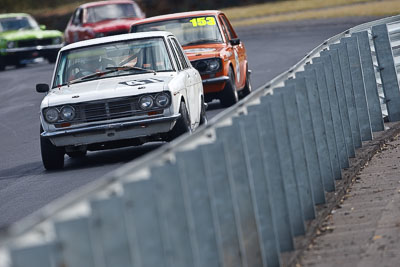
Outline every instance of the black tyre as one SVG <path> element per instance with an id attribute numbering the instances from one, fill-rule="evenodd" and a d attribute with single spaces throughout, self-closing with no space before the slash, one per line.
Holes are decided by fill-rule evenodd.
<path id="1" fill-rule="evenodd" d="M 241 95 L 241 97 L 244 97 L 250 94 L 252 90 L 251 83 L 251 74 L 247 69 L 246 74 L 246 78 L 245 87 L 240 91 Z"/>
<path id="2" fill-rule="evenodd" d="M 51 170 L 62 169 L 64 166 L 64 156 L 65 152 L 64 148 L 57 147 L 53 145 L 49 139 L 44 137 L 40 136 L 40 141 L 41 151 L 42 161 L 44 166 L 47 170 Z M 41 127 L 41 132 L 43 132 L 42 128 Z"/>
<path id="3" fill-rule="evenodd" d="M 208 119 L 207 121 L 206 108 L 206 104 L 205 104 L 203 99 L 202 98 L 201 107 L 200 121 L 200 125 L 207 124 L 207 123 Z"/>
<path id="4" fill-rule="evenodd" d="M 222 92 L 221 92 L 219 97 L 221 105 L 224 107 L 228 107 L 233 105 L 238 102 L 238 93 L 236 89 L 235 78 L 232 68 L 230 68 L 229 73 L 229 79 L 226 83 L 225 87 Z"/>
<path id="5" fill-rule="evenodd" d="M 4 58 L 0 56 L 0 71 L 4 71 L 6 66 Z"/>
<path id="6" fill-rule="evenodd" d="M 27 66 L 27 64 L 25 63 L 18 63 L 14 66 L 17 68 L 23 68 Z"/>
<path id="7" fill-rule="evenodd" d="M 57 58 L 57 54 L 53 54 L 55 55 L 51 55 L 46 58 L 49 63 L 52 64 L 56 62 Z"/>
<path id="8" fill-rule="evenodd" d="M 169 132 L 168 137 L 168 141 L 171 141 L 179 136 L 188 132 L 191 132 L 191 126 L 190 119 L 186 106 L 184 102 L 181 102 L 179 111 L 181 115 L 181 116 L 176 122 L 176 123 L 171 131 Z"/>
<path id="9" fill-rule="evenodd" d="M 85 151 L 79 151 L 67 152 L 66 154 L 71 158 L 81 158 L 86 156 L 87 152 L 87 150 L 83 150 Z"/>

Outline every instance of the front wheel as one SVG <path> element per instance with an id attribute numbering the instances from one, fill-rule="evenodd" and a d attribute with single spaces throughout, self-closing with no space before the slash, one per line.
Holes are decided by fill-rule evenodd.
<path id="1" fill-rule="evenodd" d="M 49 63 L 52 64 L 56 62 L 57 58 L 57 54 L 53 54 L 55 55 L 51 55 L 46 58 Z"/>
<path id="2" fill-rule="evenodd" d="M 207 121 L 206 108 L 206 104 L 205 104 L 203 99 L 202 98 L 201 104 L 201 108 L 200 121 L 200 125 L 207 124 L 208 119 Z"/>
<path id="3" fill-rule="evenodd" d="M 183 134 L 190 132 L 191 132 L 191 126 L 190 119 L 186 106 L 184 102 L 181 102 L 179 111 L 181 115 L 181 116 L 176 122 L 172 130 L 169 132 L 168 137 L 168 141 L 171 141 L 176 138 Z"/>
<path id="4" fill-rule="evenodd" d="M 42 160 L 44 167 L 48 170 L 53 170 L 62 169 L 64 166 L 64 156 L 65 152 L 64 148 L 57 147 L 51 143 L 51 141 L 47 138 L 40 136 L 40 140 L 41 152 Z M 41 128 L 41 132 L 43 131 Z"/>
<path id="5" fill-rule="evenodd" d="M 81 158 L 86 156 L 87 154 L 87 150 L 83 150 L 85 151 L 78 151 L 66 152 L 67 155 L 71 158 Z"/>
<path id="6" fill-rule="evenodd" d="M 6 66 L 4 58 L 0 56 L 0 71 L 4 71 Z"/>
<path id="7" fill-rule="evenodd" d="M 246 75 L 246 79 L 245 86 L 241 91 L 241 97 L 245 97 L 250 94 L 252 90 L 251 83 L 251 72 L 247 70 Z"/>
<path id="8" fill-rule="evenodd" d="M 229 73 L 229 80 L 227 81 L 223 91 L 220 92 L 220 97 L 219 97 L 221 105 L 224 107 L 228 107 L 233 105 L 237 103 L 238 101 L 238 93 L 236 89 L 235 78 L 232 68 L 230 68 Z"/>

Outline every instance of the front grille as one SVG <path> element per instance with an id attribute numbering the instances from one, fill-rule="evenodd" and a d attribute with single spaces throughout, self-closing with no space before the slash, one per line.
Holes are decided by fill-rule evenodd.
<path id="1" fill-rule="evenodd" d="M 77 113 L 77 118 L 73 121 L 82 123 L 87 122 L 92 122 L 117 119 L 139 115 L 146 114 L 149 112 L 141 110 L 138 103 L 140 96 L 134 96 L 130 97 L 109 99 L 98 101 L 89 102 L 81 103 L 75 106 Z M 154 107 L 150 111 L 157 110 L 161 110 L 160 108 Z"/>
<path id="2" fill-rule="evenodd" d="M 130 99 L 115 100 L 111 100 L 101 103 L 92 103 L 82 104 L 78 107 L 81 111 L 81 119 L 86 122 L 90 122 L 115 119 L 127 117 L 135 115 L 136 113 L 143 112 L 137 108 L 137 104 L 138 98 L 132 98 Z"/>
<path id="3" fill-rule="evenodd" d="M 111 31 L 106 33 L 107 36 L 111 36 L 116 35 L 129 33 L 129 30 L 120 30 L 116 31 Z"/>
<path id="4" fill-rule="evenodd" d="M 51 45 L 53 40 L 50 38 L 46 38 L 48 39 L 36 39 L 24 40 L 18 41 L 18 47 L 28 47 L 39 46 Z"/>

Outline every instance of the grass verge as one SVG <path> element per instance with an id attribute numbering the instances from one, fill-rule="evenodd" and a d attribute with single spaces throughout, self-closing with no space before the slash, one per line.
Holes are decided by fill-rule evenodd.
<path id="1" fill-rule="evenodd" d="M 325 8 L 297 11 L 275 15 L 269 15 L 262 17 L 256 17 L 244 19 L 245 18 L 237 19 L 231 18 L 229 14 L 229 9 L 227 12 L 228 17 L 230 18 L 233 25 L 237 27 L 278 22 L 289 21 L 294 21 L 310 19 L 338 18 L 342 17 L 363 16 L 387 16 L 400 14 L 400 1 L 396 0 L 383 0 L 379 1 L 374 1 L 354 3 L 350 5 L 336 6 L 325 7 Z M 294 3 L 298 1 L 290 1 Z M 300 0 L 306 2 L 306 0 Z"/>
<path id="2" fill-rule="evenodd" d="M 224 11 L 231 20 L 235 20 L 246 19 L 253 17 L 265 16 L 274 15 L 278 15 L 284 13 L 303 11 L 346 5 L 358 3 L 362 3 L 369 2 L 377 0 L 290 0 L 288 1 L 282 1 L 265 3 L 246 6 L 223 9 Z"/>

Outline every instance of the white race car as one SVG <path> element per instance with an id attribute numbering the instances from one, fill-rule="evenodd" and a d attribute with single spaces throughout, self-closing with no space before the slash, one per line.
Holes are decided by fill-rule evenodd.
<path id="1" fill-rule="evenodd" d="M 58 169 L 64 167 L 64 154 L 74 157 L 84 156 L 89 151 L 141 144 L 151 141 L 168 141 L 184 133 L 193 131 L 201 124 L 206 122 L 203 90 L 201 77 L 197 70 L 192 67 L 175 36 L 167 32 L 144 32 L 100 38 L 79 42 L 66 46 L 60 50 L 51 84 L 36 84 L 36 91 L 47 93 L 40 106 L 41 134 L 41 151 L 43 164 L 46 169 Z"/>

